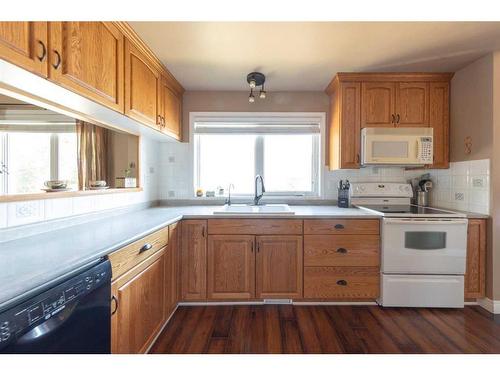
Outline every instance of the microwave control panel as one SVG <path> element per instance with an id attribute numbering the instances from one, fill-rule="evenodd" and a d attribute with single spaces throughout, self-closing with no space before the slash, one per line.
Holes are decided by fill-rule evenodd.
<path id="1" fill-rule="evenodd" d="M 432 137 L 421 137 L 418 146 L 418 160 L 424 164 L 432 164 L 433 162 L 433 142 Z"/>

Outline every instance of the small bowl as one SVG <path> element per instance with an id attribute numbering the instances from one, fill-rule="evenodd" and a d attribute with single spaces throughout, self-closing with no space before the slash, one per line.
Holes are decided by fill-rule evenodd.
<path id="1" fill-rule="evenodd" d="M 51 189 L 63 189 L 67 187 L 67 181 L 61 180 L 47 180 L 49 181 L 45 181 L 44 184 L 45 186 Z"/>
<path id="2" fill-rule="evenodd" d="M 107 182 L 103 180 L 98 180 L 94 181 L 90 181 L 89 184 L 92 187 L 103 187 L 107 186 Z"/>

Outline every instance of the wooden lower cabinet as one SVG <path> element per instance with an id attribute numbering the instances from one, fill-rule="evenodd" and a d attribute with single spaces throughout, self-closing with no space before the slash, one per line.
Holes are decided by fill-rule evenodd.
<path id="1" fill-rule="evenodd" d="M 303 275 L 303 240 L 302 236 L 296 235 L 272 235 L 268 236 L 256 236 L 257 249 L 256 260 L 256 297 L 265 299 L 282 298 L 290 299 L 302 297 Z"/>
<path id="2" fill-rule="evenodd" d="M 380 263 L 380 237 L 376 235 L 304 235 L 304 266 L 371 266 L 378 267 Z"/>
<path id="3" fill-rule="evenodd" d="M 487 220 L 483 219 L 468 219 L 467 251 L 465 282 L 465 289 L 464 298 L 481 298 L 485 296 L 485 284 L 486 262 L 486 232 Z"/>
<path id="4" fill-rule="evenodd" d="M 181 226 L 180 222 L 172 224 L 168 227 L 169 233 L 169 242 L 166 248 L 165 259 L 164 263 L 165 267 L 164 275 L 165 279 L 164 285 L 165 289 L 164 304 L 165 302 L 165 317 L 167 320 L 176 308 L 179 296 L 178 289 L 179 285 L 178 280 L 179 273 L 178 270 L 179 258 Z"/>
<path id="5" fill-rule="evenodd" d="M 181 262 L 182 276 L 181 280 L 182 300 L 188 301 L 205 300 L 207 295 L 206 281 L 207 273 L 207 243 L 206 239 L 207 227 L 207 220 L 185 220 L 182 222 L 181 257 Z"/>
<path id="6" fill-rule="evenodd" d="M 208 243 L 207 298 L 212 300 L 245 299 L 253 299 L 255 296 L 255 237 L 251 235 L 208 235 Z"/>
<path id="7" fill-rule="evenodd" d="M 142 263 L 135 267 L 112 283 L 113 307 L 114 311 L 112 317 L 112 353 L 144 353 L 153 342 L 165 322 L 164 288 L 164 262 L 165 248 L 152 256 Z"/>
<path id="8" fill-rule="evenodd" d="M 374 299 L 379 297 L 379 267 L 305 267 L 304 272 L 304 299 L 337 299 L 341 300 L 364 299 Z"/>

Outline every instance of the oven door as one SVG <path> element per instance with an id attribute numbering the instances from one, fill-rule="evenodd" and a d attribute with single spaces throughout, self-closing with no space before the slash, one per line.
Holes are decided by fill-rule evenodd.
<path id="1" fill-rule="evenodd" d="M 467 219 L 401 219 L 384 218 L 382 224 L 382 265 L 381 269 L 383 273 L 434 274 L 464 275 L 465 271 L 467 235 Z"/>

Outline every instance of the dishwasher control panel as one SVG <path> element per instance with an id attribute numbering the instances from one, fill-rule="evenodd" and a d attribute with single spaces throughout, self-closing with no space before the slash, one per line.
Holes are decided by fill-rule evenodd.
<path id="1" fill-rule="evenodd" d="M 36 326 L 40 325 L 63 311 L 94 290 L 100 287 L 105 283 L 111 281 L 111 270 L 109 265 L 109 261 L 100 264 L 50 289 L 27 301 L 0 314 L 0 351 L 12 340 L 19 337 Z"/>

